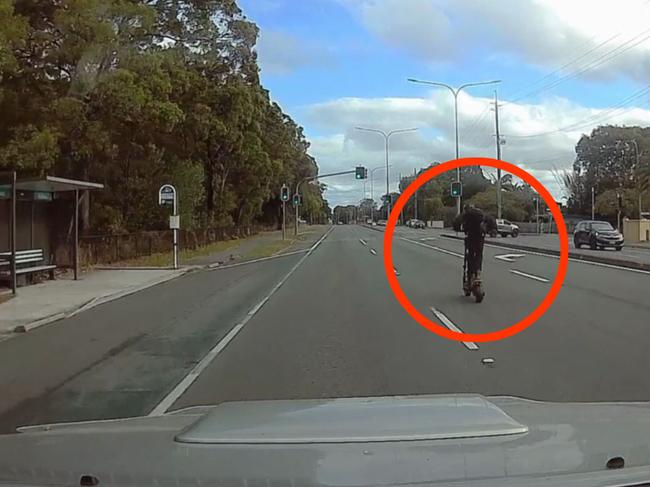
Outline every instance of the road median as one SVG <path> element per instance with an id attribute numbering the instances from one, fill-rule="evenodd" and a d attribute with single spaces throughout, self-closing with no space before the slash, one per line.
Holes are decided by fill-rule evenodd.
<path id="1" fill-rule="evenodd" d="M 615 258 L 598 255 L 590 255 L 569 251 L 569 258 L 582 261 L 628 268 L 637 270 L 650 271 L 650 263 L 637 262 L 623 258 Z M 524 245 L 515 243 L 487 240 L 486 244 L 496 247 L 508 249 L 525 251 L 559 257 L 560 253 L 559 250 L 537 247 L 530 245 Z M 454 240 L 463 240 L 464 237 L 452 234 L 444 233 L 440 235 L 442 237 Z"/>

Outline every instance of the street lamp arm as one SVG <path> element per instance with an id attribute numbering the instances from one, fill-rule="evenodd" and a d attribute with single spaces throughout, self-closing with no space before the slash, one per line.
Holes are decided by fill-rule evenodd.
<path id="1" fill-rule="evenodd" d="M 386 138 L 390 135 L 381 130 L 377 129 L 368 128 L 360 127 L 355 127 L 356 130 L 378 133 L 382 135 Z"/>
<path id="2" fill-rule="evenodd" d="M 407 81 L 414 83 L 429 85 L 437 86 L 446 88 L 450 90 L 454 96 L 457 96 L 457 91 L 451 86 L 444 83 L 427 81 L 410 78 L 408 78 Z"/>
<path id="3" fill-rule="evenodd" d="M 457 93 L 464 89 L 468 87 L 477 86 L 479 86 L 491 84 L 496 84 L 501 82 L 501 80 L 490 80 L 492 81 L 477 82 L 467 83 L 462 85 L 458 87 L 457 92 Z"/>
<path id="4" fill-rule="evenodd" d="M 395 134 L 410 132 L 416 131 L 419 129 L 417 128 L 410 128 L 406 129 L 399 129 L 390 131 L 387 135 L 388 138 Z"/>

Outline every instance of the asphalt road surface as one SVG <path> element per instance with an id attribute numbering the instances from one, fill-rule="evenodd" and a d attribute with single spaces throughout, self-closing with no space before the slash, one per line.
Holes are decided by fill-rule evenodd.
<path id="1" fill-rule="evenodd" d="M 156 414 L 185 407 L 233 400 L 306 398 L 468 392 L 556 401 L 650 401 L 650 331 L 649 272 L 571 261 L 563 289 L 550 311 L 529 329 L 510 339 L 488 343 L 463 343 L 445 340 L 427 331 L 409 317 L 390 292 L 383 269 L 383 233 L 363 226 L 335 225 L 322 241 L 313 244 L 311 251 L 213 271 L 199 271 L 93 309 L 71 318 L 0 343 L 0 431 L 8 432 L 20 425 Z M 441 319 L 466 332 L 481 333 L 497 330 L 526 316 L 543 299 L 557 270 L 557 258 L 487 247 L 484 260 L 485 301 L 478 305 L 461 293 L 462 243 L 415 230 L 397 229 L 394 245 L 394 261 L 400 283 L 413 305 L 439 323 Z M 492 367 L 482 363 L 487 357 L 494 360 Z"/>

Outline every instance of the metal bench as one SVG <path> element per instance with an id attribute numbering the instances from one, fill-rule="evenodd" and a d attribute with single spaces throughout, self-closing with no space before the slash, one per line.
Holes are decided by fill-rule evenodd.
<path id="1" fill-rule="evenodd" d="M 20 250 L 16 252 L 16 275 L 29 275 L 42 272 L 49 272 L 49 279 L 54 279 L 54 271 L 57 265 L 44 264 L 44 254 L 43 249 L 31 249 L 27 250 Z M 10 269 L 11 257 L 11 252 L 0 252 L 0 280 L 5 280 L 10 278 L 11 273 Z"/>

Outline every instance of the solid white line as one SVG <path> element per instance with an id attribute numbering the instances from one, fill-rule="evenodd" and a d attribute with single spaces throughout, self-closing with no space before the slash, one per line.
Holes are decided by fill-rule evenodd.
<path id="1" fill-rule="evenodd" d="M 404 237 L 400 237 L 400 239 L 408 242 L 440 252 L 460 258 L 464 258 L 464 255 L 438 247 L 425 244 L 421 242 L 415 241 Z"/>
<path id="2" fill-rule="evenodd" d="M 375 249 L 371 249 L 370 252 L 371 254 L 376 255 L 377 255 L 377 253 Z"/>
<path id="3" fill-rule="evenodd" d="M 362 239 L 359 239 L 360 243 L 365 246 L 367 246 L 367 242 Z"/>
<path id="4" fill-rule="evenodd" d="M 198 377 L 199 375 L 230 342 L 241 330 L 252 315 L 248 315 L 241 323 L 232 328 L 228 334 L 214 347 L 209 351 L 188 375 L 184 377 L 182 381 L 149 413 L 149 416 L 159 416 L 165 413 L 190 386 Z"/>
<path id="5" fill-rule="evenodd" d="M 265 257 L 256 259 L 233 264 L 227 265 L 223 265 L 216 263 L 208 265 L 208 269 L 213 270 L 218 270 L 231 268 L 261 262 L 280 258 L 303 253 L 309 252 L 309 249 L 302 249 L 282 254 L 278 254 L 273 256 Z"/>
<path id="6" fill-rule="evenodd" d="M 532 279 L 541 282 L 547 283 L 550 281 L 546 279 L 541 277 L 526 273 L 516 270 L 510 269 L 510 272 L 514 274 Z"/>
<path id="7" fill-rule="evenodd" d="M 463 333 L 463 331 L 457 327 L 454 323 L 441 312 L 434 307 L 429 308 L 447 328 L 455 332 L 459 333 Z M 478 350 L 479 348 L 477 344 L 473 342 L 462 342 L 464 346 L 470 350 Z"/>
<path id="8" fill-rule="evenodd" d="M 240 323 L 234 326 L 223 339 L 219 341 L 181 381 L 174 388 L 170 393 L 165 396 L 162 400 L 147 416 L 159 416 L 164 414 L 193 383 L 198 378 L 200 374 L 235 337 L 255 314 L 264 306 L 273 295 L 289 278 L 298 268 L 312 253 L 332 231 L 332 226 L 307 252 L 289 271 L 271 291 L 256 305 L 250 310 Z"/>

